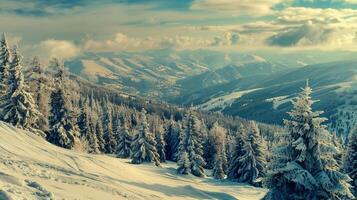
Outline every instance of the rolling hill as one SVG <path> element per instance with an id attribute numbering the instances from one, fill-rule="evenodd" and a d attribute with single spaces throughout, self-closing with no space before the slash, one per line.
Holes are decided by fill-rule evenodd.
<path id="1" fill-rule="evenodd" d="M 259 199 L 265 194 L 266 190 L 227 181 L 216 181 L 211 178 L 196 178 L 192 176 L 181 176 L 176 174 L 175 163 L 167 163 L 158 168 L 149 164 L 137 165 L 129 164 L 128 160 L 102 155 L 94 155 L 77 152 L 60 148 L 48 143 L 40 137 L 28 132 L 17 129 L 0 121 L 0 199 L 4 200 L 21 199 L 37 200 L 60 199 L 74 200 L 101 199 L 133 199 L 219 199 L 226 200 L 243 199 L 252 200 Z"/>

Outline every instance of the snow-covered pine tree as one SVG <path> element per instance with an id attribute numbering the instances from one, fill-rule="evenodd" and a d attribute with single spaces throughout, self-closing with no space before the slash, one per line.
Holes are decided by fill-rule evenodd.
<path id="1" fill-rule="evenodd" d="M 16 47 L 12 50 L 12 60 L 10 64 L 8 81 L 8 88 L 5 94 L 1 98 L 1 103 L 0 108 L 2 120 L 11 124 L 17 127 L 25 129 L 30 130 L 41 135 L 41 131 L 37 130 L 37 121 L 40 114 L 34 101 L 32 97 L 31 93 L 28 92 L 28 88 L 26 84 L 24 84 L 24 78 L 21 65 L 22 57 L 19 53 Z"/>
<path id="2" fill-rule="evenodd" d="M 262 182 L 258 179 L 263 177 L 265 173 L 266 164 L 266 160 L 264 152 L 264 147 L 263 147 L 259 129 L 257 125 L 253 120 L 249 124 L 249 128 L 244 136 L 243 154 L 238 161 L 238 181 L 243 182 L 247 182 L 247 183 L 255 185 L 260 182 Z"/>
<path id="3" fill-rule="evenodd" d="M 98 143 L 98 148 L 100 152 L 105 152 L 105 142 L 103 136 L 104 133 L 103 132 L 102 123 L 100 119 L 98 119 L 95 126 L 95 131 Z"/>
<path id="4" fill-rule="evenodd" d="M 222 127 L 216 122 L 210 131 L 214 139 L 214 149 L 213 170 L 213 174 L 214 178 L 219 179 L 224 179 L 226 175 L 227 166 L 226 147 L 226 140 L 225 142 L 226 136 L 226 130 Z"/>
<path id="5" fill-rule="evenodd" d="M 59 85 L 51 94 L 50 105 L 51 107 L 49 120 L 50 130 L 47 140 L 52 143 L 61 147 L 70 149 L 74 147 L 78 141 L 79 134 L 70 111 L 68 108 L 68 102 L 62 88 Z"/>
<path id="6" fill-rule="evenodd" d="M 117 146 L 118 144 L 117 151 L 117 156 L 120 158 L 129 158 L 131 155 L 131 147 L 132 139 L 133 139 L 131 135 L 128 130 L 126 123 L 125 121 L 122 128 L 118 136 Z"/>
<path id="7" fill-rule="evenodd" d="M 113 126 L 112 118 L 111 105 L 108 99 L 108 97 L 106 97 L 102 102 L 102 108 L 103 112 L 102 121 L 104 134 L 103 136 L 105 143 L 105 153 L 112 154 L 110 153 L 115 153 L 116 146 L 117 146 L 115 138 L 113 132 L 112 128 Z"/>
<path id="8" fill-rule="evenodd" d="M 94 154 L 100 153 L 100 145 L 99 147 L 97 136 L 95 130 L 93 119 L 90 113 L 88 121 L 89 122 L 88 125 L 89 130 L 88 131 L 87 139 L 89 147 L 89 153 L 96 153 Z"/>
<path id="9" fill-rule="evenodd" d="M 243 148 L 245 144 L 245 142 L 243 136 L 246 135 L 246 131 L 242 124 L 241 124 L 238 129 L 236 134 L 235 135 L 231 154 L 229 161 L 228 170 L 227 174 L 229 179 L 234 180 L 238 180 L 239 176 L 239 173 L 238 173 L 240 169 L 239 161 L 243 154 L 244 153 Z"/>
<path id="10" fill-rule="evenodd" d="M 25 79 L 26 83 L 29 87 L 29 92 L 33 94 L 32 95 L 40 113 L 41 113 L 38 120 L 38 125 L 39 129 L 44 131 L 47 132 L 48 130 L 49 103 L 49 99 L 51 87 L 50 80 L 44 73 L 44 71 L 40 61 L 38 57 L 34 57 L 31 63 L 30 64 L 30 68 L 25 71 Z"/>
<path id="11" fill-rule="evenodd" d="M 177 170 L 179 174 L 188 175 L 190 172 L 191 174 L 191 163 L 189 159 L 188 154 L 186 151 L 182 151 L 180 154 L 177 162 L 178 168 Z"/>
<path id="12" fill-rule="evenodd" d="M 289 113 L 291 120 L 285 120 L 284 122 L 289 133 L 286 137 L 286 142 L 276 149 L 273 161 L 267 174 L 266 185 L 270 190 L 264 199 L 284 200 L 289 199 L 293 200 L 298 199 L 308 199 L 312 200 L 325 199 L 349 199 L 353 198 L 350 188 L 349 180 L 351 180 L 348 175 L 339 172 L 335 165 L 336 162 L 333 157 L 335 151 L 330 139 L 326 139 L 329 135 L 325 126 L 321 125 L 326 119 L 319 117 L 322 112 L 316 112 L 312 111 L 312 106 L 313 102 L 311 98 L 312 89 L 307 85 L 300 94 L 298 98 L 293 103 L 293 109 Z"/>
<path id="13" fill-rule="evenodd" d="M 190 164 L 190 171 L 193 175 L 201 177 L 204 176 L 204 171 L 203 167 L 205 164 L 203 157 L 202 134 L 200 131 L 201 129 L 201 124 L 197 117 L 191 111 L 187 114 L 186 114 L 183 120 L 183 127 L 182 132 L 180 135 L 179 153 L 178 174 L 186 170 L 182 170 L 182 163 L 187 164 L 186 162 L 182 162 L 182 159 L 186 157 L 183 154 L 187 153 Z"/>
<path id="14" fill-rule="evenodd" d="M 157 153 L 158 153 L 160 158 L 160 162 L 162 163 L 166 161 L 165 147 L 164 134 L 164 130 L 162 122 L 159 117 L 154 117 L 153 124 L 152 123 L 153 128 L 153 132 L 155 136 L 156 146 Z"/>
<path id="15" fill-rule="evenodd" d="M 132 161 L 130 161 L 134 164 L 140 164 L 144 162 L 154 162 L 158 167 L 160 164 L 160 159 L 155 146 L 156 146 L 155 138 L 154 138 L 153 134 L 149 132 L 149 125 L 147 121 L 146 113 L 145 109 L 142 109 L 141 114 L 138 133 L 135 135 L 132 144 Z"/>
<path id="16" fill-rule="evenodd" d="M 177 157 L 179 142 L 179 137 L 180 131 L 181 131 L 178 123 L 177 123 L 173 120 L 173 116 L 171 116 L 165 131 L 165 137 L 164 135 L 166 145 L 165 148 L 166 156 L 167 160 L 173 161 L 177 161 Z"/>
<path id="17" fill-rule="evenodd" d="M 344 167 L 344 171 L 353 179 L 352 184 L 355 196 L 356 194 L 357 196 L 357 125 L 356 125 L 349 135 L 349 141 L 346 154 L 345 156 Z"/>
<path id="18" fill-rule="evenodd" d="M 9 70 L 11 59 L 11 55 L 10 48 L 9 48 L 5 33 L 3 33 L 0 43 L 0 97 L 6 93 L 8 84 L 7 82 L 9 75 Z"/>
<path id="19" fill-rule="evenodd" d="M 66 85 L 65 82 L 67 82 L 67 74 L 64 66 L 57 63 L 53 70 L 57 70 L 54 75 L 55 89 L 51 92 L 50 99 L 50 107 L 49 126 L 50 130 L 47 136 L 47 140 L 52 143 L 58 146 L 65 148 L 71 149 L 75 147 L 79 143 L 79 139 L 80 135 L 76 122 L 76 118 L 71 108 L 71 102 L 68 97 L 68 93 L 65 92 L 64 86 Z"/>

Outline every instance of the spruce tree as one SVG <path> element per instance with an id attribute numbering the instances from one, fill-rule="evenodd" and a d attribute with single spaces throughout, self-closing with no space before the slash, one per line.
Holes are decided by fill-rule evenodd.
<path id="1" fill-rule="evenodd" d="M 51 92 L 50 99 L 50 107 L 49 126 L 50 130 L 47 136 L 47 140 L 52 143 L 58 146 L 69 149 L 73 148 L 78 144 L 80 135 L 76 121 L 76 117 L 71 108 L 71 103 L 68 97 L 68 93 L 64 89 L 65 83 L 68 78 L 63 65 L 58 65 L 56 69 L 59 71 L 54 72 L 55 89 Z"/>
<path id="2" fill-rule="evenodd" d="M 344 170 L 350 177 L 353 181 L 352 180 L 353 191 L 354 189 L 354 194 L 357 195 L 357 124 L 354 129 L 351 132 L 349 136 L 349 141 L 345 158 L 344 169 Z"/>
<path id="3" fill-rule="evenodd" d="M 104 134 L 103 136 L 105 143 L 105 152 L 109 154 L 114 153 L 117 145 L 116 142 L 113 132 L 112 128 L 113 126 L 112 117 L 111 106 L 107 96 L 102 104 L 103 111 L 102 122 Z"/>
<path id="4" fill-rule="evenodd" d="M 131 155 L 131 149 L 132 137 L 128 130 L 126 123 L 124 123 L 123 127 L 118 136 L 118 140 L 117 145 L 118 145 L 117 150 L 117 156 L 120 158 L 129 158 Z"/>
<path id="5" fill-rule="evenodd" d="M 191 174 L 191 163 L 189 159 L 188 154 L 186 151 L 182 151 L 180 154 L 177 162 L 178 168 L 177 170 L 179 174 L 188 175 L 190 172 Z"/>
<path id="6" fill-rule="evenodd" d="M 234 140 L 232 149 L 231 156 L 229 160 L 228 170 L 228 178 L 232 180 L 238 180 L 239 176 L 240 176 L 239 172 L 240 168 L 240 159 L 243 155 L 244 153 L 243 148 L 245 144 L 243 137 L 246 133 L 246 131 L 242 124 L 240 126 L 234 138 Z"/>
<path id="7" fill-rule="evenodd" d="M 155 117 L 155 119 L 153 123 L 153 132 L 155 136 L 156 146 L 156 148 L 160 158 L 160 162 L 162 163 L 166 161 L 165 146 L 164 135 L 164 131 L 163 126 L 161 120 L 157 117 Z"/>
<path id="8" fill-rule="evenodd" d="M 68 108 L 68 102 L 62 88 L 59 86 L 51 93 L 50 104 L 51 107 L 49 120 L 50 130 L 47 140 L 52 143 L 61 147 L 71 149 L 75 146 L 78 141 L 79 134 L 75 125 L 71 111 Z"/>
<path id="9" fill-rule="evenodd" d="M 214 149 L 213 170 L 213 174 L 214 178 L 219 179 L 224 179 L 226 175 L 227 166 L 226 147 L 226 140 L 225 142 L 226 134 L 226 130 L 222 127 L 216 122 L 213 126 L 210 132 L 213 137 L 214 145 Z"/>
<path id="10" fill-rule="evenodd" d="M 171 118 L 168 123 L 167 128 L 166 128 L 164 137 L 166 146 L 165 144 L 166 159 L 172 161 L 177 161 L 178 148 L 179 144 L 179 135 L 181 130 L 180 129 L 179 124 L 174 121 L 172 115 Z"/>
<path id="11" fill-rule="evenodd" d="M 10 48 L 9 48 L 5 33 L 4 32 L 0 41 L 0 97 L 4 95 L 6 93 L 8 84 L 9 73 L 10 63 L 12 59 L 11 60 L 11 55 Z"/>
<path id="12" fill-rule="evenodd" d="M 311 98 L 312 89 L 307 85 L 300 94 L 298 98 L 293 103 L 293 107 L 292 111 L 288 113 L 291 119 L 284 122 L 288 131 L 285 142 L 280 147 L 275 150 L 274 160 L 271 165 L 266 181 L 266 185 L 270 190 L 264 199 L 284 200 L 289 199 L 293 200 L 298 199 L 309 199 L 313 200 L 326 199 L 335 199 L 354 198 L 350 190 L 349 176 L 338 171 L 336 167 L 336 162 L 333 157 L 334 151 L 334 147 L 331 143 L 331 136 L 324 125 L 321 125 L 326 119 L 319 117 L 322 112 L 316 112 L 312 111 L 312 106 L 313 102 Z"/>
<path id="13" fill-rule="evenodd" d="M 30 62 L 30 67 L 25 73 L 25 79 L 26 83 L 29 87 L 29 91 L 32 95 L 36 105 L 38 107 L 39 111 L 41 114 L 39 117 L 38 121 L 38 125 L 39 129 L 44 131 L 47 132 L 48 130 L 48 125 L 49 105 L 48 107 L 49 101 L 49 96 L 51 88 L 50 79 L 45 75 L 44 70 L 42 66 L 38 57 L 34 57 L 31 63 Z"/>
<path id="14" fill-rule="evenodd" d="M 98 148 L 100 152 L 104 153 L 105 151 L 105 142 L 103 136 L 103 132 L 102 123 L 100 119 L 98 119 L 95 126 L 95 131 L 97 139 L 98 144 Z"/>
<path id="15" fill-rule="evenodd" d="M 183 167 L 182 164 L 186 165 L 186 162 L 181 162 L 183 158 L 185 158 L 184 154 L 186 153 L 188 154 L 188 158 L 190 165 L 190 171 L 193 175 L 201 177 L 204 176 L 204 171 L 203 167 L 205 164 L 203 157 L 202 135 L 201 130 L 201 124 L 197 117 L 191 111 L 183 118 L 183 128 L 180 136 L 179 153 L 178 174 L 186 170 L 182 170 Z"/>
<path id="16" fill-rule="evenodd" d="M 132 144 L 132 161 L 130 161 L 134 164 L 140 164 L 144 162 L 153 162 L 158 166 L 160 165 L 159 156 L 156 149 L 156 143 L 153 134 L 149 132 L 149 125 L 147 122 L 146 112 L 144 108 L 141 112 L 141 116 L 139 126 L 139 131 L 134 137 Z"/>
<path id="17" fill-rule="evenodd" d="M 259 128 L 255 122 L 249 122 L 249 129 L 244 136 L 243 154 L 241 156 L 238 161 L 238 181 L 247 183 L 255 185 L 260 182 L 262 182 L 258 179 L 263 177 L 265 173 L 266 163 L 265 155 L 264 154 L 264 150 L 259 132 Z"/>
<path id="18" fill-rule="evenodd" d="M 1 102 L 0 109 L 3 122 L 4 121 L 10 123 L 15 126 L 21 128 L 33 131 L 37 133 L 41 133 L 37 129 L 37 121 L 40 114 L 34 101 L 31 94 L 28 92 L 28 88 L 26 84 L 24 84 L 24 77 L 22 73 L 22 68 L 21 63 L 22 57 L 19 53 L 16 47 L 15 47 L 12 53 L 12 60 L 10 64 L 9 72 L 9 76 L 7 80 L 8 88 L 5 94 L 1 98 Z"/>

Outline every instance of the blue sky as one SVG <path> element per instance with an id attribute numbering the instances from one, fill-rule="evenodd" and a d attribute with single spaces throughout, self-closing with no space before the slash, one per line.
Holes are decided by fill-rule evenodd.
<path id="1" fill-rule="evenodd" d="M 278 49 L 282 52 L 311 50 L 322 51 L 355 51 L 357 43 L 357 0 L 191 0 L 102 0 L 98 1 L 88 0 L 0 0 L 0 23 L 1 31 L 6 32 L 11 42 L 19 44 L 25 51 L 50 56 L 57 56 L 65 58 L 76 56 L 83 52 L 124 51 L 142 51 L 166 48 L 181 49 L 209 49 L 225 51 L 270 51 Z"/>

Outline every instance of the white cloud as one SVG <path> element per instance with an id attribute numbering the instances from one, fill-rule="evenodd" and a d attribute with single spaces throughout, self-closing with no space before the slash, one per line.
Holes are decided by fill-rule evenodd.
<path id="1" fill-rule="evenodd" d="M 205 10 L 222 11 L 226 11 L 233 12 L 238 15 L 254 15 L 259 16 L 264 15 L 271 14 L 273 6 L 282 1 L 280 0 L 254 0 L 256 1 L 248 0 L 194 0 L 191 6 L 192 11 L 193 10 Z"/>
<path id="2" fill-rule="evenodd" d="M 34 55 L 39 55 L 42 59 L 47 61 L 48 60 L 54 57 L 62 59 L 72 58 L 76 56 L 81 52 L 80 48 L 71 42 L 70 41 L 62 40 L 49 39 L 41 42 L 37 45 L 36 45 L 32 48 L 36 51 L 31 53 Z"/>

